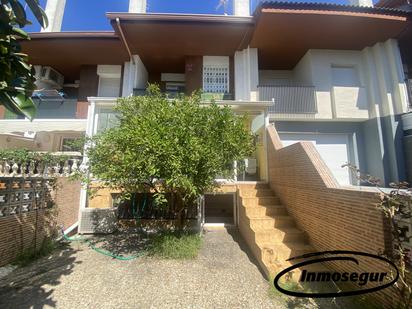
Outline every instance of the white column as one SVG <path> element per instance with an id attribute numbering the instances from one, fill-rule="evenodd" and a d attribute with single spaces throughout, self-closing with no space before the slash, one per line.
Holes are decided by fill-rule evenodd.
<path id="1" fill-rule="evenodd" d="M 129 0 L 129 13 L 146 13 L 147 7 L 147 0 Z"/>
<path id="2" fill-rule="evenodd" d="M 133 55 L 133 62 L 126 62 L 124 66 L 123 83 L 122 96 L 125 97 L 133 95 L 133 88 L 144 89 L 147 87 L 148 79 L 148 73 L 142 61 L 138 55 Z"/>
<path id="3" fill-rule="evenodd" d="M 257 87 L 259 82 L 258 61 L 258 56 L 257 49 L 253 48 L 248 48 L 244 50 L 236 52 L 234 57 L 235 67 L 235 100 L 248 101 L 256 101 L 258 96 L 257 93 Z"/>
<path id="4" fill-rule="evenodd" d="M 65 9 L 66 0 L 47 0 L 47 2 L 45 12 L 48 18 L 48 25 L 45 29 L 41 29 L 42 32 L 60 32 L 62 27 L 63 18 Z"/>
<path id="5" fill-rule="evenodd" d="M 234 0 L 233 3 L 233 7 L 234 15 L 239 16 L 250 16 L 250 1 L 248 0 Z"/>
<path id="6" fill-rule="evenodd" d="M 388 39 L 384 44 L 390 68 L 390 71 L 392 79 L 394 96 L 394 110 L 395 114 L 402 114 L 408 111 L 408 99 L 407 86 L 405 82 L 405 76 L 403 68 L 401 56 L 399 48 L 398 43 L 395 39 Z"/>
<path id="7" fill-rule="evenodd" d="M 377 94 L 375 98 L 379 105 L 379 109 L 376 109 L 375 115 L 380 118 L 378 125 L 382 131 L 382 137 L 381 146 L 383 149 L 383 160 L 387 167 L 386 182 L 402 180 L 403 164 L 403 155 L 400 151 L 399 145 L 401 128 L 398 116 L 405 111 L 407 103 L 407 97 L 406 86 L 404 80 L 404 74 L 402 69 L 400 55 L 396 40 L 389 40 L 383 43 L 378 43 L 371 47 L 368 56 L 372 59 L 376 72 L 369 72 L 374 78 L 376 84 L 375 87 Z"/>
<path id="8" fill-rule="evenodd" d="M 373 1 L 371 0 L 349 0 L 349 4 L 352 5 L 356 6 L 360 6 L 373 7 Z"/>

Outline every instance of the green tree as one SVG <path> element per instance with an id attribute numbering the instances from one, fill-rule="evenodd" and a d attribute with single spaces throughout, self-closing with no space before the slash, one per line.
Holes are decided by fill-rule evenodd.
<path id="1" fill-rule="evenodd" d="M 118 113 L 118 126 L 99 134 L 88 142 L 89 170 L 95 179 L 99 179 L 105 187 L 122 190 L 126 196 L 137 192 L 154 192 L 159 204 L 172 203 L 177 218 L 184 219 L 184 210 L 193 203 L 198 196 L 216 187 L 215 177 L 219 175 L 231 176 L 230 170 L 234 161 L 243 159 L 254 151 L 252 134 L 245 128 L 245 116 L 236 115 L 230 107 L 221 107 L 214 103 L 207 105 L 201 105 L 200 95 L 182 96 L 172 101 L 162 94 L 157 86 L 150 86 L 147 96 L 132 97 L 120 99 L 115 109 Z M 166 195 L 173 198 L 166 201 Z"/>
<path id="2" fill-rule="evenodd" d="M 35 72 L 33 67 L 28 64 L 28 56 L 21 52 L 21 47 L 18 40 L 25 39 L 29 39 L 28 34 L 20 28 L 32 23 L 28 19 L 23 4 L 18 0 L 1 0 L 0 15 L 0 104 L 5 106 L 8 110 L 31 119 L 35 117 L 36 108 L 31 98 L 31 96 L 35 88 Z M 40 5 L 38 0 L 23 0 L 33 13 L 33 14 L 42 27 L 46 27 L 48 22 L 46 15 Z"/>

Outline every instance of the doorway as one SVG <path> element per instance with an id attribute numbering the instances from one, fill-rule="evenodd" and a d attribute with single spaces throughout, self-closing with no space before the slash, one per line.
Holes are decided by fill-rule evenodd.
<path id="1" fill-rule="evenodd" d="M 218 193 L 216 194 L 205 194 L 204 199 L 204 206 L 205 224 L 216 225 L 235 225 L 236 210 L 235 209 L 235 194 L 231 193 Z"/>

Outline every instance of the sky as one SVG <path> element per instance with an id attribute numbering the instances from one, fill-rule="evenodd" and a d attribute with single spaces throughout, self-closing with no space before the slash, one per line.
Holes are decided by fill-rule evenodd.
<path id="1" fill-rule="evenodd" d="M 104 14 L 107 12 L 128 12 L 128 0 L 66 0 L 66 8 L 62 27 L 62 31 L 104 30 L 113 30 Z M 155 13 L 183 13 L 206 14 L 224 14 L 223 7 L 217 9 L 220 0 L 147 0 L 148 6 L 148 12 Z M 302 2 L 326 2 L 342 4 L 347 4 L 349 0 L 305 0 Z M 29 32 L 35 32 L 40 30 L 40 27 L 31 16 L 30 20 L 33 21 L 33 25 L 28 26 L 24 29 Z M 233 0 L 229 0 L 228 10 L 228 14 L 232 14 L 233 8 Z M 251 0 L 252 13 L 259 0 Z M 42 7 L 45 8 L 46 0 L 40 0 Z M 300 2 L 298 1 L 290 1 L 293 2 Z"/>

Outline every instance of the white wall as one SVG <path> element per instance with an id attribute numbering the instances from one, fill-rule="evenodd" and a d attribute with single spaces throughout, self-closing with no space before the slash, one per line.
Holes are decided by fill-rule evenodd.
<path id="1" fill-rule="evenodd" d="M 239 16 L 250 16 L 250 0 L 233 0 L 233 7 L 234 15 Z"/>
<path id="2" fill-rule="evenodd" d="M 377 151 L 375 161 L 386 162 L 385 182 L 397 181 L 403 177 L 404 170 L 402 148 L 399 144 L 402 137 L 402 128 L 398 117 L 397 116 L 407 111 L 407 89 L 404 80 L 404 76 L 399 49 L 396 40 L 389 40 L 383 43 L 378 43 L 371 47 L 365 48 L 362 52 L 362 54 L 367 72 L 367 89 L 369 97 L 372 99 L 369 106 L 371 120 L 367 123 L 371 131 L 366 131 L 368 143 L 374 143 L 369 147 L 376 146 Z"/>
<path id="3" fill-rule="evenodd" d="M 384 43 L 378 43 L 361 51 L 329 50 L 309 50 L 301 59 L 292 71 L 259 71 L 259 85 L 289 83 L 305 86 L 314 86 L 316 90 L 316 97 L 318 112 L 313 118 L 321 120 L 363 121 L 375 117 L 403 114 L 407 109 L 407 92 L 399 49 L 395 40 L 389 40 Z M 380 101 L 378 113 L 376 105 L 376 101 Z"/>
<path id="4" fill-rule="evenodd" d="M 97 65 L 97 74 L 99 78 L 98 97 L 119 97 L 120 95 L 121 76 L 122 68 L 120 65 Z"/>
<path id="5" fill-rule="evenodd" d="M 144 89 L 147 87 L 148 79 L 148 73 L 142 61 L 138 55 L 133 55 L 133 62 L 126 62 L 124 66 L 122 96 L 129 96 L 133 94 L 133 88 Z"/>
<path id="6" fill-rule="evenodd" d="M 257 93 L 257 87 L 259 83 L 258 55 L 257 49 L 253 48 L 248 48 L 242 51 L 237 51 L 234 58 L 235 72 L 235 99 L 242 101 L 256 101 L 258 96 Z"/>
<path id="7" fill-rule="evenodd" d="M 146 13 L 147 7 L 147 1 L 145 0 L 129 0 L 129 13 Z"/>
<path id="8" fill-rule="evenodd" d="M 309 120 L 313 121 L 330 120 L 336 121 L 336 126 L 343 122 L 358 122 L 362 125 L 367 161 L 365 170 L 370 174 L 378 177 L 387 183 L 404 179 L 405 172 L 402 148 L 402 129 L 399 116 L 407 111 L 408 103 L 407 91 L 399 48 L 396 40 L 391 39 L 359 51 L 329 50 L 309 50 L 294 68 L 293 73 L 293 82 L 298 82 L 304 85 L 311 85 L 315 86 L 318 112 Z M 292 115 L 286 119 L 292 121 L 300 121 L 303 117 Z M 274 116 L 273 120 L 285 120 L 287 117 Z M 341 72 L 334 71 L 333 67 L 344 68 Z M 268 80 L 267 73 L 261 72 L 264 80 Z M 289 70 L 284 74 L 289 75 Z"/>
<path id="9" fill-rule="evenodd" d="M 61 30 L 64 15 L 66 0 L 47 0 L 46 9 L 45 7 L 45 12 L 48 18 L 48 25 L 45 29 L 41 29 L 42 32 L 60 32 Z"/>
<path id="10" fill-rule="evenodd" d="M 318 114 L 315 118 L 327 118 L 344 119 L 348 118 L 355 119 L 368 119 L 368 99 L 364 90 L 365 82 L 364 69 L 362 61 L 362 56 L 360 51 L 346 51 L 324 50 L 311 50 L 310 55 L 312 82 L 316 89 L 316 96 L 318 107 Z M 341 87 L 333 78 L 334 67 L 351 67 L 356 72 L 358 79 L 358 86 L 354 85 L 349 87 Z"/>

